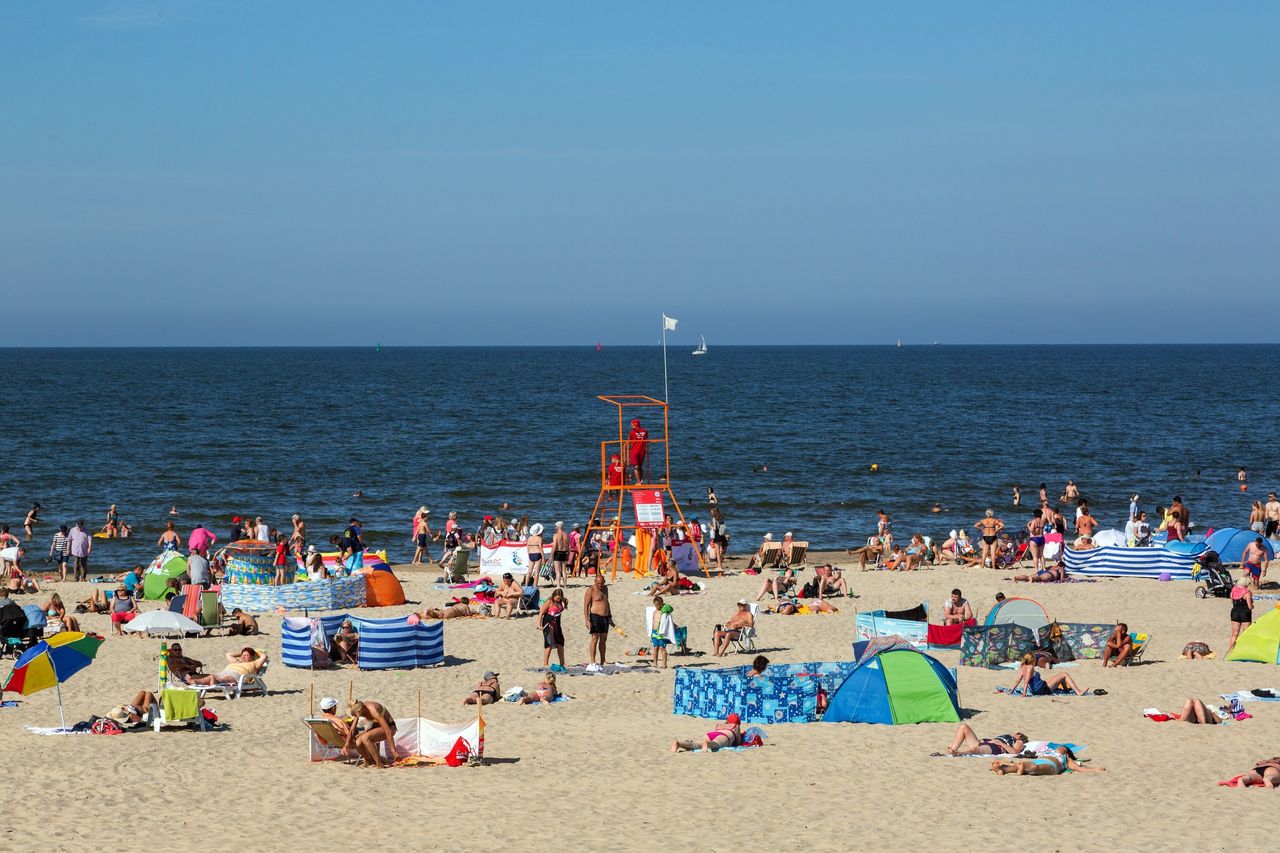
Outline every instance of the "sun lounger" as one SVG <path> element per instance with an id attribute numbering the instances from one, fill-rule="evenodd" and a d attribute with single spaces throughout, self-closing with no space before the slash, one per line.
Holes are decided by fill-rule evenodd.
<path id="1" fill-rule="evenodd" d="M 149 722 L 154 732 L 159 732 L 164 725 L 180 725 L 196 724 L 201 731 L 207 731 L 209 727 L 208 723 L 201 711 L 203 692 L 187 688 L 174 688 L 166 687 L 159 697 L 160 705 L 152 704 L 148 710 L 148 716 Z M 167 704 L 174 705 L 172 701 L 166 703 L 166 694 L 172 694 L 186 698 L 184 694 L 195 694 L 195 713 L 191 717 L 187 715 L 168 717 L 162 707 Z M 177 704 L 189 704 L 189 697 L 187 702 Z"/>
<path id="2" fill-rule="evenodd" d="M 224 698 L 231 700 L 256 693 L 265 696 L 269 693 L 268 689 L 263 678 L 270 666 L 269 660 L 256 675 L 240 675 L 235 683 L 220 682 L 212 685 L 201 685 L 197 686 L 202 698 L 208 693 L 221 692 Z"/>
<path id="3" fill-rule="evenodd" d="M 809 545 L 809 541 L 793 541 L 789 554 L 786 558 L 785 564 L 793 569 L 804 568 L 806 564 L 806 556 Z"/>
<path id="4" fill-rule="evenodd" d="M 1126 665 L 1136 663 L 1141 661 L 1143 655 L 1149 646 L 1151 638 L 1150 634 L 1146 632 L 1131 632 L 1129 636 L 1131 643 L 1131 652 L 1126 661 Z"/>

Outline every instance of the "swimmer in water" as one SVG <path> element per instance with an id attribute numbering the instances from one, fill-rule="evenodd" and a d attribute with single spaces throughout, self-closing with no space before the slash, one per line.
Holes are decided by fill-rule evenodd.
<path id="1" fill-rule="evenodd" d="M 356 490 L 358 491 L 354 492 L 352 496 L 355 497 L 359 498 L 364 496 L 362 490 Z"/>
<path id="2" fill-rule="evenodd" d="M 943 512 L 943 508 L 942 508 L 940 503 L 935 503 L 931 509 L 931 513 L 939 513 Z"/>
<path id="3" fill-rule="evenodd" d="M 176 506 L 177 505 L 172 505 L 170 510 L 168 514 L 172 516 L 176 516 L 180 514 Z"/>

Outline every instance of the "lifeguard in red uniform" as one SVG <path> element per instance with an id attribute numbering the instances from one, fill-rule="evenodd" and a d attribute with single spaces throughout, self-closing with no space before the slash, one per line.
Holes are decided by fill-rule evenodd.
<path id="1" fill-rule="evenodd" d="M 618 454 L 612 454 L 607 469 L 607 482 L 610 487 L 619 487 L 623 485 L 624 473 L 624 468 Z"/>
<path id="2" fill-rule="evenodd" d="M 644 483 L 644 464 L 647 451 L 648 433 L 642 427 L 639 419 L 633 419 L 631 423 L 632 428 L 629 435 L 629 452 L 631 469 L 636 483 Z"/>

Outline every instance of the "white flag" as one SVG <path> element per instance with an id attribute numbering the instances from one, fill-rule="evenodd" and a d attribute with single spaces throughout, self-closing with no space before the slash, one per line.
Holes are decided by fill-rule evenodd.
<path id="1" fill-rule="evenodd" d="M 664 330 L 668 331 L 672 331 L 676 330 L 677 323 L 678 321 L 663 314 L 663 320 Z"/>

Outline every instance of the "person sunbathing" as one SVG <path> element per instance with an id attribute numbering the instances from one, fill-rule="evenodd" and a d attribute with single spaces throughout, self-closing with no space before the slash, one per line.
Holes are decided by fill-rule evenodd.
<path id="1" fill-rule="evenodd" d="M 741 638 L 742 629 L 753 627 L 754 621 L 749 604 L 746 599 L 740 599 L 737 604 L 738 610 L 722 625 L 716 625 L 713 631 L 713 656 L 726 656 L 731 643 Z"/>
<path id="2" fill-rule="evenodd" d="M 664 595 L 675 595 L 679 593 L 679 584 L 680 576 L 674 565 L 665 562 L 657 571 L 657 578 L 650 590 L 650 594 L 655 596 Z"/>
<path id="3" fill-rule="evenodd" d="M 107 713 L 107 717 L 114 720 L 127 728 L 143 725 L 148 722 L 151 707 L 159 707 L 154 693 L 141 689 L 129 702 L 115 707 Z"/>
<path id="4" fill-rule="evenodd" d="M 348 713 L 353 722 L 347 732 L 342 752 L 349 752 L 353 745 L 363 760 L 365 765 L 380 768 L 389 766 L 397 757 L 395 744 L 396 722 L 384 706 L 377 702 L 369 700 L 355 700 L 349 706 Z M 385 741 L 391 754 L 391 762 L 385 762 L 380 746 Z M 357 734 L 361 719 L 367 720 L 370 724 Z"/>
<path id="5" fill-rule="evenodd" d="M 350 619 L 345 619 L 333 637 L 332 648 L 336 653 L 334 656 L 339 663 L 343 662 L 358 665 L 359 641 L 359 635 L 356 631 Z"/>
<path id="6" fill-rule="evenodd" d="M 321 717 L 331 723 L 336 734 L 346 742 L 352 727 L 347 718 L 337 715 L 338 701 L 335 697 L 323 697 L 319 704 Z M 348 754 L 344 748 L 344 754 Z"/>
<path id="7" fill-rule="evenodd" d="M 740 716 L 735 713 L 729 713 L 725 720 L 704 736 L 700 742 L 692 740 L 684 741 L 674 740 L 671 745 L 671 752 L 690 751 L 701 749 L 702 752 L 712 752 L 720 749 L 737 746 L 741 743 Z"/>
<path id="8" fill-rule="evenodd" d="M 1082 691 L 1067 672 L 1047 672 L 1042 676 L 1036 669 L 1036 657 L 1031 654 L 1025 654 L 1022 659 L 1018 677 L 1011 689 L 1016 694 L 1021 687 L 1024 695 L 1029 696 L 1049 695 L 1062 689 L 1070 690 L 1076 695 L 1084 695 Z"/>
<path id="9" fill-rule="evenodd" d="M 80 631 L 79 624 L 75 617 L 68 613 L 62 600 L 58 593 L 53 593 L 48 602 L 42 607 L 51 621 L 55 619 L 61 622 L 66 631 Z"/>
<path id="10" fill-rule="evenodd" d="M 498 676 L 499 674 L 492 671 L 486 671 L 475 689 L 463 700 L 462 705 L 488 705 L 497 702 L 501 694 Z"/>
<path id="11" fill-rule="evenodd" d="M 110 598 L 104 589 L 95 589 L 89 598 L 76 603 L 77 608 L 84 608 L 83 612 L 98 614 L 110 612 Z"/>
<path id="12" fill-rule="evenodd" d="M 1015 575 L 1013 581 L 1018 582 L 1049 583 L 1066 581 L 1065 566 L 1060 560 L 1057 564 L 1040 569 L 1033 574 Z"/>
<path id="13" fill-rule="evenodd" d="M 479 615 L 470 607 L 470 598 L 465 596 L 460 598 L 458 602 L 443 608 L 430 608 L 418 614 L 421 619 L 434 619 L 445 620 L 457 618 L 465 618 Z"/>
<path id="14" fill-rule="evenodd" d="M 820 602 L 828 592 L 832 590 L 838 591 L 845 597 L 850 597 L 847 580 L 843 576 L 840 569 L 833 564 L 816 566 L 815 573 L 818 581 L 817 598 Z"/>
<path id="15" fill-rule="evenodd" d="M 1072 750 L 1065 745 L 1033 758 L 996 758 L 991 765 L 992 771 L 998 775 L 1023 775 L 1043 776 L 1060 775 L 1067 772 L 1104 772 L 1106 768 L 1090 768 L 1080 764 Z"/>
<path id="16" fill-rule="evenodd" d="M 500 583 L 494 592 L 494 615 L 498 618 L 510 618 L 516 610 L 523 595 L 523 588 L 515 582 L 512 573 L 504 573 Z"/>
<path id="17" fill-rule="evenodd" d="M 884 552 L 884 546 L 878 539 L 873 538 L 866 546 L 854 549 L 845 549 L 848 556 L 859 556 L 859 567 L 861 571 L 868 571 L 868 563 L 871 563 L 873 569 Z"/>
<path id="18" fill-rule="evenodd" d="M 555 674 L 548 672 L 533 693 L 526 693 L 519 699 L 518 703 L 523 705 L 539 703 L 553 703 L 559 695 L 557 687 Z"/>
<path id="19" fill-rule="evenodd" d="M 921 568 L 928 553 L 921 534 L 917 533 L 912 535 L 911 539 L 905 550 L 901 564 L 895 568 L 900 571 L 912 571 Z"/>
<path id="20" fill-rule="evenodd" d="M 1275 788 L 1280 787 L 1280 756 L 1258 760 L 1251 771 L 1226 781 L 1219 782 L 1219 786 L 1238 787 L 1258 786 L 1268 788 Z"/>
<path id="21" fill-rule="evenodd" d="M 785 597 L 779 603 L 773 611 L 781 615 L 795 615 L 800 612 L 801 607 L 807 607 L 811 613 L 832 613 L 839 612 L 837 608 L 824 600 L 812 599 L 806 604 L 802 604 L 796 597 Z"/>
<path id="22" fill-rule="evenodd" d="M 1107 667 L 1117 667 L 1125 663 L 1134 650 L 1127 625 L 1119 622 L 1107 641 L 1102 656 L 1102 666 Z"/>
<path id="23" fill-rule="evenodd" d="M 1025 749 L 1027 742 L 1026 734 L 1016 733 L 999 735 L 993 738 L 979 739 L 968 724 L 961 724 L 951 745 L 945 751 L 952 756 L 977 755 L 999 756 L 1004 755 L 1016 755 Z"/>
<path id="24" fill-rule="evenodd" d="M 212 675 L 188 677 L 186 684 L 210 686 L 217 684 L 236 684 L 241 676 L 255 675 L 270 661 L 267 651 L 258 652 L 252 648 L 246 647 L 237 652 L 230 652 L 226 654 L 227 664 L 223 670 Z"/>
<path id="25" fill-rule="evenodd" d="M 198 676 L 204 665 L 200 661 L 186 657 L 180 643 L 176 642 L 169 646 L 167 657 L 167 667 L 170 681 L 181 683 L 189 683 L 188 678 Z"/>
<path id="26" fill-rule="evenodd" d="M 897 570 L 902 565 L 905 560 L 905 556 L 900 544 L 895 543 L 892 548 L 889 557 L 884 560 L 884 569 L 891 571 Z"/>
<path id="27" fill-rule="evenodd" d="M 778 574 L 766 577 L 762 584 L 755 601 L 760 601 L 767 591 L 772 590 L 775 600 L 796 585 L 794 570 L 788 567 L 781 570 Z"/>
<path id="28" fill-rule="evenodd" d="M 1187 699 L 1178 717 L 1179 720 L 1185 723 L 1215 725 L 1223 721 L 1218 713 L 1197 698 L 1192 697 Z"/>

